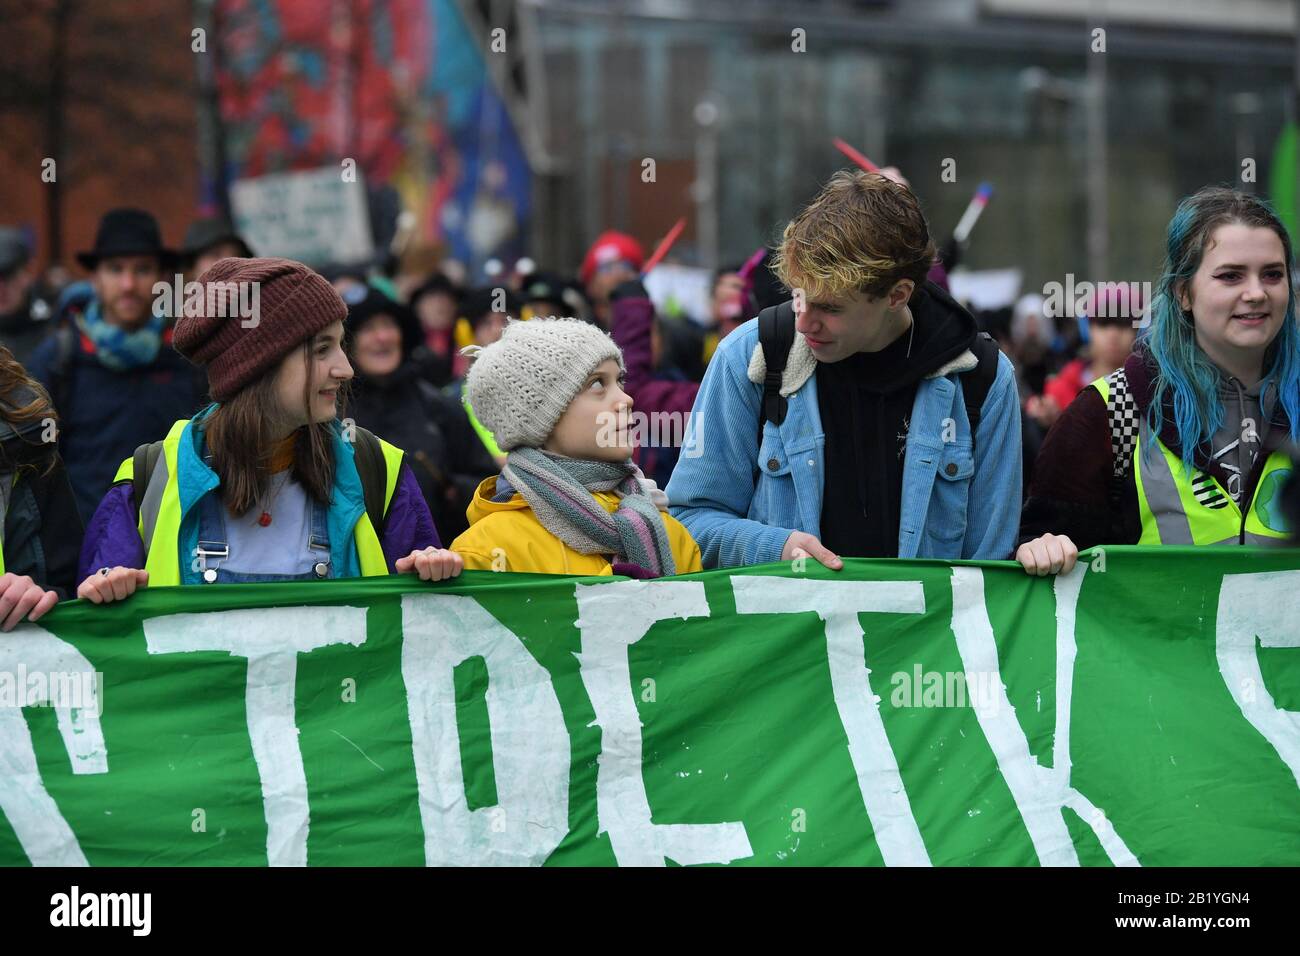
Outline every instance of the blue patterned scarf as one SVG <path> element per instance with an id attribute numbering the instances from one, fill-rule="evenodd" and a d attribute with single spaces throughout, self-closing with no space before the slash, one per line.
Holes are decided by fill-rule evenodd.
<path id="1" fill-rule="evenodd" d="M 98 298 L 90 302 L 84 311 L 74 318 L 78 329 L 89 338 L 95 347 L 96 356 L 102 365 L 114 371 L 126 371 L 147 365 L 154 361 L 159 351 L 166 319 L 151 312 L 148 320 L 138 329 L 128 331 L 105 320 L 102 315 Z"/>

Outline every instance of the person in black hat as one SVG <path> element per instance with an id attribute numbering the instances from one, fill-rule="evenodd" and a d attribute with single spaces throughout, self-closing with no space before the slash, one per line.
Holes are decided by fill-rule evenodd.
<path id="1" fill-rule="evenodd" d="M 163 243 L 156 219 L 144 210 L 113 209 L 101 219 L 93 249 L 78 253 L 77 261 L 92 273 L 91 281 L 75 283 L 64 291 L 56 308 L 56 330 L 32 352 L 28 370 L 48 391 L 60 416 L 59 446 L 83 520 L 90 517 L 111 483 L 118 465 L 138 447 L 164 433 L 176 420 L 189 418 L 202 406 L 207 387 L 205 373 L 186 362 L 171 346 L 173 316 L 166 315 L 158 289 L 171 283 L 181 258 Z"/>
<path id="2" fill-rule="evenodd" d="M 524 277 L 520 285 L 519 296 L 523 302 L 521 318 L 526 320 L 536 317 L 579 317 L 590 322 L 594 322 L 584 298 L 574 281 L 567 281 L 559 274 L 543 271 L 536 271 Z"/>
<path id="3" fill-rule="evenodd" d="M 371 286 L 342 294 L 349 310 L 345 325 L 350 341 L 355 374 L 348 412 L 358 425 L 404 449 L 443 540 L 451 540 L 467 528 L 466 510 L 480 481 L 498 469 L 475 433 L 460 402 L 441 393 L 425 377 L 417 356 L 424 347 L 419 322 L 413 312 Z"/>
<path id="4" fill-rule="evenodd" d="M 164 274 L 178 265 L 179 257 L 175 251 L 164 246 L 157 222 L 151 214 L 142 210 L 124 208 L 111 210 L 101 219 L 93 250 L 76 253 L 77 261 L 92 274 L 92 282 L 104 321 L 128 331 L 136 331 L 147 325 L 152 315 L 153 285 L 170 277 Z"/>
<path id="5" fill-rule="evenodd" d="M 35 347 L 46 335 L 50 327 L 51 307 L 45 296 L 39 293 L 35 274 L 30 261 L 30 249 L 22 233 L 18 229 L 0 226 L 0 343 L 8 347 L 18 362 L 25 363 Z"/>
<path id="6" fill-rule="evenodd" d="M 461 316 L 467 321 L 472 332 L 473 343 L 485 348 L 499 339 L 509 319 L 520 317 L 522 313 L 521 302 L 512 291 L 503 287 L 480 287 L 469 291 L 461 301 Z"/>
<path id="7" fill-rule="evenodd" d="M 186 232 L 181 249 L 187 280 L 194 280 L 216 262 L 227 257 L 254 258 L 252 249 L 229 221 L 221 217 L 204 217 L 192 222 Z"/>

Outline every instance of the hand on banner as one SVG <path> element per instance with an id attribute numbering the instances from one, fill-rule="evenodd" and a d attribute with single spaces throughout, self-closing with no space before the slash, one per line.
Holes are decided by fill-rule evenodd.
<path id="1" fill-rule="evenodd" d="M 414 570 L 422 580 L 436 581 L 453 578 L 459 575 L 463 569 L 463 560 L 460 555 L 450 550 L 430 547 L 425 549 L 412 551 L 410 555 L 398 559 L 394 566 L 398 574 Z"/>
<path id="2" fill-rule="evenodd" d="M 28 576 L 21 576 L 6 571 L 0 578 L 0 630 L 9 632 L 23 619 L 34 621 L 38 619 L 56 605 L 59 595 L 54 590 L 45 590 Z"/>
<path id="3" fill-rule="evenodd" d="M 1015 558 L 1029 574 L 1044 576 L 1050 574 L 1067 573 L 1074 568 L 1079 554 L 1078 549 L 1068 536 L 1047 533 L 1020 546 L 1016 553 Z"/>
<path id="4" fill-rule="evenodd" d="M 833 570 L 840 570 L 843 566 L 842 560 L 823 545 L 817 537 L 804 532 L 793 531 L 787 540 L 783 548 L 781 560 L 786 561 L 801 557 L 811 557 L 826 567 Z"/>
<path id="5" fill-rule="evenodd" d="M 103 568 L 87 577 L 78 588 L 76 597 L 88 599 L 97 604 L 121 600 L 132 594 L 140 587 L 146 586 L 148 581 L 148 571 L 118 566 L 113 568 Z"/>

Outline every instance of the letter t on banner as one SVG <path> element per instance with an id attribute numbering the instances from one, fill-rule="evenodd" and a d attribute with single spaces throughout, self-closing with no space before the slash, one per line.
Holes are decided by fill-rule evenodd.
<path id="1" fill-rule="evenodd" d="M 274 866 L 306 866 L 309 819 L 308 792 L 295 715 L 297 654 L 336 644 L 360 645 L 366 641 L 365 608 L 325 606 L 305 606 L 231 610 L 216 612 L 168 615 L 144 620 L 143 629 L 149 654 L 222 651 L 248 659 L 246 702 L 248 728 L 262 789 L 267 828 L 267 864 Z"/>
<path id="2" fill-rule="evenodd" d="M 870 687 L 865 659 L 864 632 L 858 618 L 860 612 L 925 613 L 924 591 L 921 582 L 820 582 L 812 589 L 801 579 L 764 576 L 732 576 L 731 582 L 739 614 L 816 613 L 824 620 L 833 695 L 846 732 L 850 752 L 864 804 L 883 858 L 887 866 L 929 866 L 930 860 L 918 828 L 878 706 L 879 698 Z"/>
<path id="3" fill-rule="evenodd" d="M 600 832 L 607 832 L 619 866 L 664 866 L 666 857 L 682 865 L 729 862 L 754 855 L 743 823 L 654 825 L 643 778 L 641 724 L 633 694 L 627 648 L 640 640 L 657 620 L 710 615 L 702 583 L 631 581 L 618 583 L 576 586 L 582 647 L 579 657 L 580 674 L 596 714 L 595 724 L 601 728 L 601 748 L 597 776 L 597 812 Z"/>

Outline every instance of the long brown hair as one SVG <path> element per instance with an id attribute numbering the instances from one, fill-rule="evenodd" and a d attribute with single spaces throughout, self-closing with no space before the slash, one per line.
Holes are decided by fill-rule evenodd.
<path id="1" fill-rule="evenodd" d="M 275 381 L 279 366 L 275 366 L 212 412 L 205 421 L 206 441 L 212 457 L 212 466 L 220 478 L 223 502 L 232 515 L 240 516 L 265 499 L 271 475 L 269 466 L 277 441 L 273 430 L 277 401 Z M 291 474 L 317 502 L 328 505 L 332 495 L 335 464 L 331 421 L 303 425 L 295 432 L 294 457 Z M 300 356 L 307 364 L 307 376 L 303 395 L 304 407 L 309 410 L 315 389 L 315 364 L 312 358 L 312 338 L 308 338 L 301 346 Z M 339 407 L 341 412 L 345 395 L 345 382 L 339 386 Z"/>
<path id="2" fill-rule="evenodd" d="M 37 422 L 57 422 L 58 417 L 48 393 L 39 382 L 32 378 L 8 347 L 0 345 L 0 418 L 9 423 L 17 433 L 21 426 Z M 51 442 L 49 455 L 44 470 L 46 474 L 53 468 L 56 458 L 53 452 L 54 446 Z M 21 404 L 17 403 L 20 398 L 26 400 Z"/>

